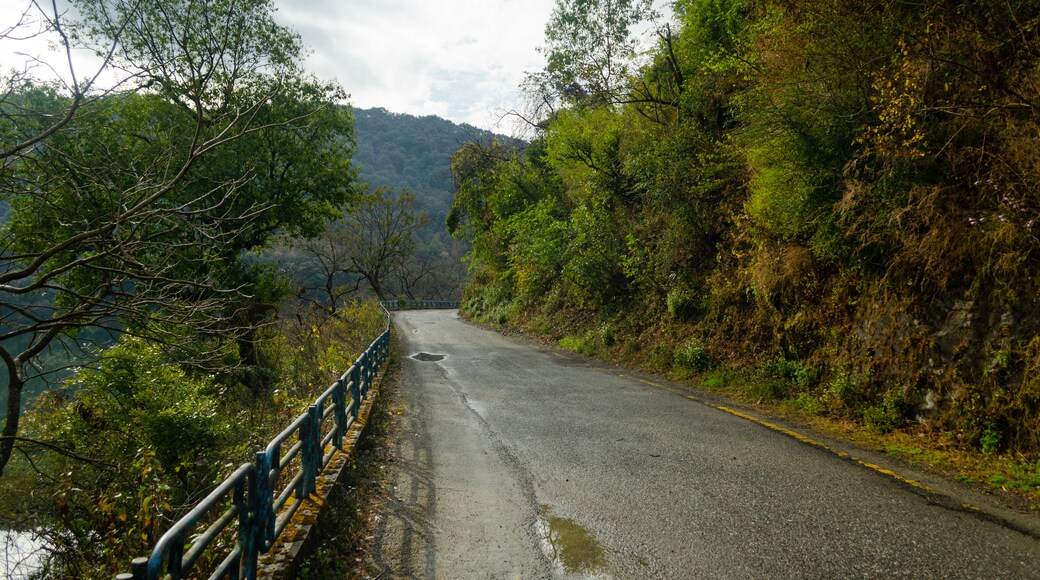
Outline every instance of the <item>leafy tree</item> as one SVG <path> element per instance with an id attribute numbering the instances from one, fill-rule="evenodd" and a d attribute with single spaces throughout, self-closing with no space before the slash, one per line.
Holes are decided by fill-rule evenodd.
<path id="1" fill-rule="evenodd" d="M 232 418 L 220 415 L 221 388 L 209 377 L 192 377 L 164 355 L 160 346 L 124 334 L 118 345 L 106 351 L 95 369 L 82 369 L 70 379 L 76 391 L 69 401 L 55 390 L 43 395 L 34 412 L 26 417 L 26 435 L 61 453 L 36 454 L 37 476 L 53 486 L 53 503 L 48 506 L 59 525 L 48 531 L 57 565 L 66 575 L 95 576 L 101 571 L 80 566 L 101 566 L 106 570 L 118 569 L 156 539 L 166 526 L 165 519 L 174 509 L 198 500 L 222 469 L 223 458 L 216 454 L 234 432 Z"/>
<path id="2" fill-rule="evenodd" d="M 633 36 L 633 27 L 651 16 L 650 2 L 646 0 L 557 0 L 545 30 L 547 67 L 542 72 L 529 75 L 526 86 L 538 96 L 540 104 L 553 109 L 557 103 L 569 104 L 582 103 L 600 104 L 624 101 L 627 95 L 637 43 Z"/>
<path id="3" fill-rule="evenodd" d="M 318 239 L 303 243 L 303 252 L 318 264 L 322 275 L 325 307 L 331 314 L 335 312 L 345 296 L 357 290 L 363 280 L 380 300 L 387 300 L 394 296 L 397 290 L 392 283 L 395 277 L 409 279 L 407 272 L 410 259 L 416 251 L 416 232 L 424 227 L 428 218 L 425 213 L 414 213 L 414 195 L 406 190 L 393 197 L 388 188 L 378 187 L 364 193 L 358 202 L 344 218 L 330 225 L 325 234 Z M 349 287 L 340 282 L 353 281 Z"/>
<path id="4" fill-rule="evenodd" d="M 43 84 L 18 74 L 6 76 L 0 103 L 0 200 L 11 207 L 11 222 L 0 230 L 0 356 L 7 379 L 7 405 L 0 447 L 0 473 L 17 443 L 32 445 L 18 434 L 25 382 L 44 372 L 37 363 L 47 350 L 73 340 L 83 329 L 98 328 L 130 333 L 191 350 L 204 359 L 196 336 L 243 336 L 258 322 L 249 305 L 259 288 L 240 261 L 242 250 L 257 246 L 278 229 L 310 235 L 352 195 L 347 164 L 350 144 L 349 123 L 330 104 L 344 95 L 339 88 L 310 79 L 296 66 L 302 51 L 298 37 L 274 22 L 270 0 L 75 0 L 83 20 L 67 23 L 63 14 L 32 5 L 66 51 L 92 49 L 104 60 L 99 71 L 84 81 L 70 65 L 65 84 Z M 103 74 L 120 75 L 110 90 L 100 91 L 93 80 Z M 16 32 L 3 39 L 4 43 L 18 42 Z"/>

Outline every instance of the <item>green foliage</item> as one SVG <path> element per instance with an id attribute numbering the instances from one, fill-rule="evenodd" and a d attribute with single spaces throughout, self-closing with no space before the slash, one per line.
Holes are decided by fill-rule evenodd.
<path id="1" fill-rule="evenodd" d="M 223 390 L 210 376 L 194 376 L 169 360 L 157 346 L 125 334 L 116 346 L 106 351 L 96 368 L 82 369 L 68 383 L 74 393 L 68 400 L 55 390 L 41 397 L 26 421 L 25 436 L 48 444 L 65 453 L 30 452 L 35 465 L 54 486 L 51 506 L 27 505 L 28 510 L 48 507 L 69 550 L 57 549 L 54 564 L 74 576 L 90 576 L 125 566 L 126 559 L 147 551 L 181 503 L 190 502 L 199 486 L 209 485 L 221 472 L 221 452 L 236 432 L 233 418 L 221 413 Z"/>
<path id="2" fill-rule="evenodd" d="M 909 416 L 911 408 L 905 397 L 901 388 L 894 388 L 885 393 L 879 402 L 864 408 L 862 412 L 864 423 L 869 427 L 881 433 L 886 433 L 905 424 Z"/>
<path id="3" fill-rule="evenodd" d="M 689 338 L 676 349 L 674 356 L 675 364 L 684 369 L 696 372 L 700 372 L 711 370 L 716 365 L 716 361 L 713 359 L 700 340 L 696 338 Z"/>
<path id="4" fill-rule="evenodd" d="M 568 245 L 572 232 L 568 223 L 558 218 L 560 212 L 554 199 L 542 199 L 538 204 L 519 214 L 509 221 L 512 242 L 509 265 L 515 276 L 518 299 L 526 301 L 536 301 L 557 281 L 567 256 Z"/>
<path id="5" fill-rule="evenodd" d="M 761 373 L 765 378 L 781 379 L 792 382 L 794 386 L 800 390 L 807 390 L 817 382 L 815 370 L 811 367 L 794 360 L 788 360 L 781 356 L 776 356 L 766 361 L 761 368 Z"/>
<path id="6" fill-rule="evenodd" d="M 788 401 L 788 405 L 808 415 L 820 415 L 826 410 L 819 398 L 808 392 L 802 392 L 797 394 L 794 398 Z"/>
<path id="7" fill-rule="evenodd" d="M 860 384 L 858 378 L 853 374 L 845 370 L 841 370 L 833 374 L 831 380 L 827 383 L 824 394 L 824 397 L 833 408 L 838 411 L 849 408 L 853 408 L 856 403 L 860 389 Z"/>
<path id="8" fill-rule="evenodd" d="M 678 286 L 668 291 L 666 298 L 666 304 L 668 312 L 675 318 L 682 321 L 689 321 L 693 319 L 696 314 L 700 313 L 702 308 L 701 297 L 693 290 L 685 286 Z"/>
<path id="9" fill-rule="evenodd" d="M 562 348 L 583 354 L 587 356 L 592 356 L 595 352 L 594 344 L 590 341 L 588 336 L 567 335 L 559 340 L 559 344 Z"/>
<path id="10" fill-rule="evenodd" d="M 604 319 L 629 333 L 620 344 L 640 343 L 634 362 L 656 369 L 697 367 L 697 355 L 671 346 L 675 336 L 697 335 L 703 349 L 724 364 L 760 369 L 746 385 L 723 387 L 802 409 L 860 421 L 881 433 L 905 427 L 910 417 L 933 420 L 965 446 L 988 451 L 1040 452 L 1040 398 L 1035 361 L 1040 350 L 1037 294 L 1040 218 L 1040 125 L 1029 96 L 1039 89 L 1040 8 L 1034 3 L 985 1 L 973 4 L 930 2 L 681 0 L 674 3 L 675 23 L 658 29 L 657 43 L 639 63 L 617 62 L 625 76 L 602 77 L 605 60 L 594 56 L 627 43 L 626 31 L 641 17 L 630 2 L 614 3 L 619 18 L 606 28 L 599 19 L 609 2 L 560 1 L 547 31 L 548 67 L 527 80 L 534 102 L 547 104 L 533 118 L 540 123 L 538 137 L 522 154 L 468 144 L 457 155 L 456 225 L 473 239 L 474 297 L 479 295 L 488 312 L 505 303 L 520 304 L 536 327 L 559 312 L 581 322 L 564 341 L 577 350 L 601 351 L 594 332 Z"/>
<path id="11" fill-rule="evenodd" d="M 990 454 L 997 452 L 1001 448 L 1002 433 L 992 421 L 983 431 L 979 439 L 979 448 L 983 453 Z"/>
<path id="12" fill-rule="evenodd" d="M 117 346 L 106 351 L 97 369 L 84 369 L 71 380 L 68 387 L 75 392 L 72 404 L 64 408 L 65 417 L 56 420 L 62 425 L 62 431 L 43 429 L 45 433 L 64 442 L 93 441 L 97 444 L 108 445 L 113 432 L 106 433 L 106 428 L 129 437 L 122 447 L 152 449 L 164 469 L 173 470 L 188 461 L 197 461 L 207 449 L 216 448 L 230 428 L 229 424 L 218 416 L 219 389 L 208 377 L 191 377 L 179 366 L 167 360 L 159 348 L 126 334 Z"/>
<path id="13" fill-rule="evenodd" d="M 568 103 L 609 102 L 615 100 L 623 89 L 630 62 L 635 54 L 635 41 L 632 35 L 632 28 L 649 15 L 650 3 L 643 0 L 557 0 L 545 30 L 547 46 L 547 65 L 544 73 L 535 75 L 528 81 L 540 86 L 548 99 L 558 98 Z"/>

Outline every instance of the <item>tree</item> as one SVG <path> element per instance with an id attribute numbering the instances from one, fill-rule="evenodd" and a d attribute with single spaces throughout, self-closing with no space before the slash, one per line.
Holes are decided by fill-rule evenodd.
<path id="1" fill-rule="evenodd" d="M 318 239 L 304 243 L 304 253 L 317 262 L 323 276 L 322 290 L 327 298 L 326 308 L 333 314 L 343 297 L 357 290 L 363 280 L 380 300 L 389 299 L 401 289 L 391 283 L 402 278 L 414 284 L 413 275 L 409 275 L 409 261 L 416 251 L 415 233 L 425 227 L 428 218 L 424 212 L 414 213 L 414 195 L 406 190 L 395 196 L 390 195 L 390 188 L 378 187 L 364 193 L 355 207 L 350 210 L 344 218 L 331 225 L 325 234 Z"/>
<path id="2" fill-rule="evenodd" d="M 272 20 L 272 0 L 73 0 L 82 19 L 69 23 L 55 5 L 27 4 L 68 54 L 77 49 L 90 49 L 102 60 L 97 70 L 83 81 L 69 57 L 64 79 L 44 84 L 23 71 L 6 75 L 0 97 L 0 202 L 9 205 L 11 222 L 0 229 L 0 355 L 7 381 L 7 404 L 0 446 L 0 475 L 6 465 L 19 438 L 23 390 L 28 380 L 47 374 L 39 360 L 48 350 L 72 343 L 84 329 L 102 329 L 147 337 L 172 347 L 188 345 L 200 357 L 199 336 L 243 336 L 259 321 L 248 312 L 259 288 L 240 256 L 279 229 L 311 235 L 352 196 L 349 119 L 335 112 L 334 102 L 344 96 L 340 88 L 306 77 L 296 65 L 303 53 L 298 37 Z M 108 89 L 100 90 L 96 79 L 115 77 Z M 17 41 L 17 30 L 0 39 L 5 45 Z"/>
<path id="3" fill-rule="evenodd" d="M 651 2 L 644 0 L 557 0 L 545 30 L 547 63 L 544 71 L 529 75 L 526 81 L 527 89 L 537 95 L 535 118 L 543 116 L 545 109 L 554 110 L 557 104 L 592 104 L 615 103 L 626 100 L 630 83 L 631 64 L 636 52 L 637 42 L 633 35 L 633 27 L 651 16 Z"/>

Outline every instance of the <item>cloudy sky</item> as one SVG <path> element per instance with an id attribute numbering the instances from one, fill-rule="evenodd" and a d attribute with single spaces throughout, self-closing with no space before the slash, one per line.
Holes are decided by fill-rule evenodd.
<path id="1" fill-rule="evenodd" d="M 321 78 L 337 80 L 351 96 L 351 103 L 360 108 L 382 107 L 392 111 L 420 115 L 430 114 L 508 133 L 513 124 L 499 122 L 505 112 L 522 104 L 518 86 L 526 73 L 541 70 L 545 61 L 536 49 L 543 45 L 544 29 L 555 0 L 275 0 L 278 9 L 275 19 L 297 31 L 311 52 L 304 66 Z M 42 39 L 11 41 L 0 41 L 0 67 L 20 66 L 26 59 L 15 52 L 59 60 Z M 29 0 L 0 0 L 0 34 L 15 21 Z"/>
<path id="2" fill-rule="evenodd" d="M 505 112 L 520 105 L 518 86 L 526 73 L 541 69 L 545 61 L 536 49 L 543 45 L 544 29 L 555 0 L 295 0 L 277 0 L 279 20 L 299 32 L 313 52 L 305 64 L 318 77 L 336 79 L 352 95 L 351 102 L 360 108 L 383 107 L 392 111 L 423 115 L 430 114 L 491 129 Z"/>
<path id="3" fill-rule="evenodd" d="M 544 29 L 556 0 L 273 0 L 278 9 L 276 19 L 298 32 L 311 52 L 304 66 L 322 79 L 336 79 L 351 96 L 351 103 L 360 108 L 382 107 L 391 111 L 419 115 L 433 115 L 511 134 L 515 125 L 510 119 L 502 121 L 505 112 L 522 108 L 522 96 L 518 88 L 526 73 L 543 69 L 544 59 L 537 49 L 544 45 Z M 0 70 L 23 64 L 26 58 L 14 53 L 21 52 L 58 61 L 57 53 L 49 52 L 43 38 L 13 41 L 9 38 L 0 42 Z M 0 0 L 0 36 L 12 25 L 31 0 Z M 667 13 L 668 0 L 656 0 L 656 9 Z M 59 7 L 67 6 L 67 0 L 58 0 Z"/>

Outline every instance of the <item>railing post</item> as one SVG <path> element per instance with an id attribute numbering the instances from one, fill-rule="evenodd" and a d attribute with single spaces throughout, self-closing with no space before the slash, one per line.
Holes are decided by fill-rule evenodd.
<path id="1" fill-rule="evenodd" d="M 359 390 L 359 403 L 367 394 L 368 379 L 369 351 L 366 350 L 357 360 L 355 364 L 358 368 L 359 382 L 358 380 Z"/>
<path id="2" fill-rule="evenodd" d="M 360 410 L 361 400 L 361 393 L 360 384 L 361 380 L 360 365 L 360 358 L 351 367 L 348 372 L 349 376 L 351 396 L 353 403 L 352 412 L 354 419 L 356 419 Z"/>
<path id="3" fill-rule="evenodd" d="M 167 573 L 175 579 L 179 579 L 185 576 L 183 568 L 184 537 L 176 537 L 175 541 L 171 544 L 168 557 Z"/>
<path id="4" fill-rule="evenodd" d="M 274 541 L 274 533 L 276 525 L 276 517 L 273 507 L 273 490 L 271 480 L 271 474 L 272 466 L 277 467 L 280 462 L 280 447 L 276 447 L 272 458 L 265 451 L 257 452 L 255 461 L 256 471 L 255 481 L 253 487 L 253 495 L 250 499 L 252 513 L 254 520 L 251 526 L 253 550 L 258 553 L 267 551 Z"/>
<path id="5" fill-rule="evenodd" d="M 373 352 L 369 352 L 365 358 L 364 373 L 364 380 L 362 386 L 362 394 L 363 398 L 367 398 L 374 376 L 373 366 L 375 355 Z"/>
<path id="6" fill-rule="evenodd" d="M 343 439 L 345 435 L 347 423 L 346 408 L 346 392 L 345 379 L 342 377 L 336 381 L 332 396 L 334 407 L 334 414 L 335 428 L 332 441 L 334 446 L 338 449 L 342 450 L 343 446 Z"/>
<path id="7" fill-rule="evenodd" d="M 257 504 L 259 474 L 255 469 L 252 474 L 247 477 L 245 482 L 239 482 L 232 493 L 232 500 L 239 510 L 239 519 L 238 542 L 241 552 L 239 563 L 239 577 L 248 580 L 256 580 L 258 569 L 258 555 L 260 551 L 259 537 L 262 530 L 262 523 L 259 519 L 260 510 Z"/>
<path id="8" fill-rule="evenodd" d="M 322 410 L 319 405 L 312 404 L 308 408 L 309 419 L 301 430 L 301 436 L 303 436 L 302 456 L 301 458 L 304 475 L 301 482 L 301 494 L 297 496 L 302 499 L 316 491 L 316 478 L 321 466 L 321 426 Z"/>

